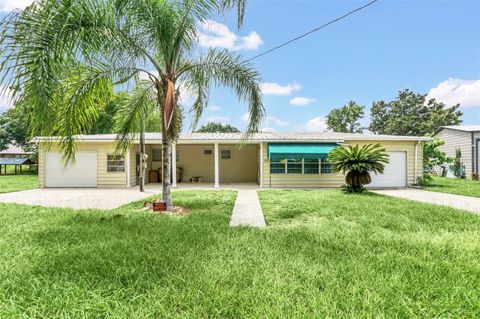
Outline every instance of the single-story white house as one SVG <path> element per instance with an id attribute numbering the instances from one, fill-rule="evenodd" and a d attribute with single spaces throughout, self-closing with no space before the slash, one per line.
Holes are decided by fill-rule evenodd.
<path id="1" fill-rule="evenodd" d="M 328 153 L 337 145 L 379 143 L 387 149 L 391 161 L 386 167 L 384 174 L 372 176 L 373 181 L 370 187 L 406 187 L 414 183 L 422 173 L 422 143 L 431 139 L 424 137 L 328 133 L 255 133 L 245 142 L 241 133 L 195 133 L 182 135 L 172 147 L 172 179 L 174 188 L 179 183 L 189 183 L 193 181 L 200 181 L 218 187 L 224 184 L 243 183 L 254 183 L 264 188 L 339 187 L 344 184 L 344 176 L 332 173 L 330 164 L 326 159 Z M 116 138 L 113 134 L 101 135 L 80 135 L 76 137 L 78 142 L 75 162 L 65 166 L 58 148 L 58 138 L 39 137 L 34 140 L 39 144 L 39 179 L 40 187 L 116 187 L 129 188 L 139 183 L 139 140 L 134 141 L 129 151 L 123 156 L 113 156 Z M 161 137 L 160 133 L 146 133 L 147 173 L 147 181 L 156 182 L 162 177 L 157 175 L 162 163 Z"/>
<path id="2" fill-rule="evenodd" d="M 14 144 L 9 144 L 7 148 L 8 149 L 2 150 L 0 152 L 0 158 L 26 158 L 30 157 L 33 153 L 34 152 L 28 152 L 22 149 L 21 147 Z"/>
<path id="3" fill-rule="evenodd" d="M 480 150 L 479 152 L 480 144 L 480 125 L 457 125 L 453 126 L 444 126 L 438 129 L 435 135 L 437 137 L 446 143 L 438 148 L 442 151 L 445 152 L 447 156 L 454 158 L 456 154 L 456 149 L 460 148 L 462 154 L 461 161 L 463 162 L 465 169 L 465 174 L 467 178 L 471 178 L 473 173 L 480 173 Z M 440 167 L 437 167 L 438 173 L 440 173 Z"/>

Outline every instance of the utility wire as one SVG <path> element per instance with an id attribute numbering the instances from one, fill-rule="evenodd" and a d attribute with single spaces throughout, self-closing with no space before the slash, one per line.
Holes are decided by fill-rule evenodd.
<path id="1" fill-rule="evenodd" d="M 291 43 L 301 39 L 332 24 L 349 16 L 368 7 L 369 6 L 380 0 L 374 0 L 370 2 L 347 13 L 328 22 L 320 26 L 305 33 L 290 40 L 272 48 L 249 59 L 246 61 L 251 61 L 258 58 L 268 54 L 285 46 L 286 46 Z"/>

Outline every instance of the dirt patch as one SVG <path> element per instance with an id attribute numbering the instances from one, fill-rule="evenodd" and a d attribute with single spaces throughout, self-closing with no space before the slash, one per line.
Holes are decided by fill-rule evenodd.
<path id="1" fill-rule="evenodd" d="M 189 209 L 182 207 L 178 206 L 174 206 L 171 210 L 168 210 L 156 212 L 153 212 L 157 214 L 170 215 L 185 216 L 189 214 Z"/>
<path id="2" fill-rule="evenodd" d="M 164 215 L 168 215 L 185 216 L 189 214 L 189 209 L 184 207 L 176 206 L 175 206 L 170 210 L 158 211 L 154 211 L 153 208 L 153 203 L 151 202 L 146 202 L 145 201 L 144 206 L 141 210 L 138 211 L 143 212 L 150 212 L 155 214 Z"/>

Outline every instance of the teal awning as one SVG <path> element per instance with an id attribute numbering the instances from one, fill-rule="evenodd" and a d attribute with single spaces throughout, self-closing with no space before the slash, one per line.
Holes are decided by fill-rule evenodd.
<path id="1" fill-rule="evenodd" d="M 300 144 L 296 143 L 282 144 L 273 144 L 268 144 L 268 157 L 271 159 L 290 159 L 294 158 L 296 159 L 300 158 L 311 159 L 326 158 L 329 152 L 338 145 L 336 144 L 322 144 L 304 143 Z"/>

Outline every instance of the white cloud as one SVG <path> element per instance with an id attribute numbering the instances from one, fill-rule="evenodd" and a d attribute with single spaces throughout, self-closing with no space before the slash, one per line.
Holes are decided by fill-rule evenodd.
<path id="1" fill-rule="evenodd" d="M 431 89 L 428 94 L 427 99 L 434 98 L 439 101 L 444 102 L 448 107 L 460 103 L 464 107 L 471 107 L 480 106 L 480 80 L 466 80 L 455 78 L 449 78 L 448 80 L 441 82 L 438 86 Z"/>
<path id="2" fill-rule="evenodd" d="M 13 98 L 12 93 L 10 89 L 5 87 L 5 86 L 0 85 L 0 111 L 3 111 L 13 106 L 13 101 L 12 103 Z"/>
<path id="3" fill-rule="evenodd" d="M 301 85 L 297 84 L 298 83 L 288 84 L 283 86 L 277 83 L 271 82 L 265 82 L 260 84 L 260 86 L 261 90 L 264 95 L 289 95 L 296 91 L 298 91 L 301 89 Z"/>
<path id="4" fill-rule="evenodd" d="M 267 129 L 271 129 L 275 130 L 270 126 L 274 126 L 283 127 L 288 126 L 290 123 L 287 121 L 278 118 L 273 116 L 268 116 L 263 120 L 262 124 L 266 127 L 261 130 Z M 242 121 L 247 122 L 249 121 L 249 113 L 244 113 L 241 119 Z"/>
<path id="5" fill-rule="evenodd" d="M 215 105 L 212 105 L 207 107 L 207 111 L 211 111 L 215 112 L 220 110 L 221 108 L 219 106 Z"/>
<path id="6" fill-rule="evenodd" d="M 207 124 L 209 122 L 218 122 L 224 124 L 230 123 L 230 118 L 226 116 L 211 116 L 213 117 L 208 117 L 206 120 Z"/>
<path id="7" fill-rule="evenodd" d="M 303 106 L 308 105 L 316 101 L 315 100 L 315 99 L 304 97 L 296 97 L 291 99 L 290 99 L 289 103 L 292 105 L 297 106 Z"/>
<path id="8" fill-rule="evenodd" d="M 275 132 L 277 131 L 273 128 L 269 127 L 264 127 L 260 129 L 260 132 L 268 133 Z"/>
<path id="9" fill-rule="evenodd" d="M 234 33 L 224 24 L 211 20 L 207 20 L 205 23 L 201 24 L 198 36 L 200 46 L 207 47 L 217 47 L 232 50 L 256 50 L 263 42 L 260 36 L 253 30 L 248 36 L 239 36 Z"/>
<path id="10" fill-rule="evenodd" d="M 26 8 L 28 6 L 33 3 L 33 0 L 0 0 L 0 12 L 8 12 L 12 11 L 16 9 L 20 9 L 22 10 Z"/>
<path id="11" fill-rule="evenodd" d="M 288 126 L 289 124 L 289 122 L 284 120 L 282 120 L 273 116 L 267 116 L 264 121 L 265 125 L 270 126 L 270 125 L 283 126 Z"/>
<path id="12" fill-rule="evenodd" d="M 321 117 L 316 117 L 311 119 L 305 124 L 298 127 L 300 131 L 301 130 L 303 131 L 305 130 L 311 132 L 325 132 L 327 131 L 327 127 L 326 122 L 324 117 L 320 116 Z"/>

